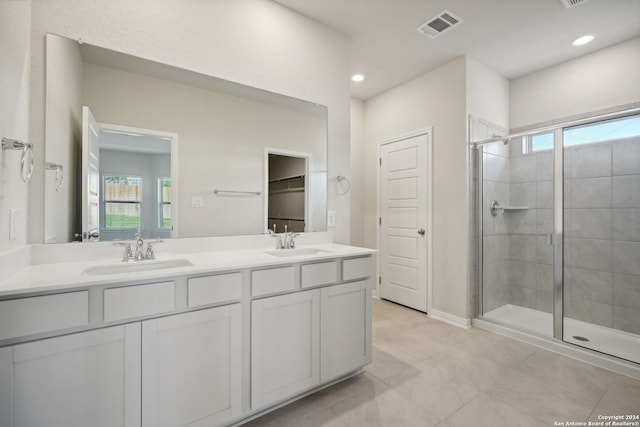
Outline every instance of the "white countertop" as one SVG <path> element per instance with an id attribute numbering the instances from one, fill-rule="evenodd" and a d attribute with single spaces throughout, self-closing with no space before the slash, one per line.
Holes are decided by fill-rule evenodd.
<path id="1" fill-rule="evenodd" d="M 273 247 L 179 253 L 164 256 L 160 255 L 155 261 L 132 261 L 128 263 L 150 263 L 173 259 L 185 259 L 194 265 L 152 270 L 90 276 L 84 273 L 87 268 L 103 266 L 120 266 L 124 263 L 115 259 L 81 260 L 66 262 L 57 262 L 33 264 L 28 265 L 9 277 L 0 278 L 0 297 L 28 293 L 58 290 L 67 290 L 103 284 L 121 284 L 152 280 L 160 280 L 182 276 L 189 276 L 222 271 L 276 266 L 280 265 L 343 257 L 368 255 L 376 252 L 375 250 L 331 243 L 319 243 L 306 245 L 298 245 L 298 249 L 311 248 L 323 251 L 315 254 L 299 255 L 287 257 L 281 257 L 269 254 Z"/>

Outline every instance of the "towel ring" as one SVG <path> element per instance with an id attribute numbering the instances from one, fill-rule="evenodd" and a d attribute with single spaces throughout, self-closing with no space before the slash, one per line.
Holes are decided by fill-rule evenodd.
<path id="1" fill-rule="evenodd" d="M 346 195 L 350 190 L 351 183 L 350 183 L 349 179 L 344 176 L 337 176 L 336 181 L 336 193 L 339 195 Z"/>
<path id="2" fill-rule="evenodd" d="M 63 172 L 63 166 L 59 164 L 47 162 L 46 165 L 46 170 L 54 170 L 56 171 L 55 182 L 55 190 L 56 192 L 60 192 L 63 186 L 64 181 Z"/>
<path id="3" fill-rule="evenodd" d="M 21 162 L 20 160 L 21 168 L 21 177 L 24 182 L 28 183 L 32 177 L 34 166 L 34 162 L 33 145 L 30 143 L 3 137 L 2 142 L 2 147 L 3 151 L 9 149 L 22 151 Z"/>

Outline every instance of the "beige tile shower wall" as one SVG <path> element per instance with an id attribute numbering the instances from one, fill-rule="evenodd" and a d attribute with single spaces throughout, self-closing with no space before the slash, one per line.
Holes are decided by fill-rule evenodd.
<path id="1" fill-rule="evenodd" d="M 640 334 L 640 139 L 566 148 L 564 152 L 565 234 L 564 306 L 566 317 Z M 547 241 L 547 234 L 553 231 L 553 207 L 552 156 L 549 151 L 523 155 L 521 141 L 512 141 L 511 146 L 509 184 L 510 204 L 514 206 L 528 206 L 528 210 L 508 212 L 504 214 L 509 246 L 508 263 L 509 303 L 548 312 L 552 311 L 552 250 Z"/>
<path id="2" fill-rule="evenodd" d="M 640 139 L 608 142 L 565 149 L 565 314 L 569 317 L 634 333 L 640 333 Z"/>
<path id="3" fill-rule="evenodd" d="M 509 235 L 509 303 L 546 312 L 552 311 L 552 251 L 547 240 L 547 233 L 552 232 L 553 222 L 552 204 L 553 200 L 552 173 L 553 160 L 550 152 L 523 154 L 521 138 L 510 141 L 509 205 L 513 207 L 524 207 L 528 209 L 507 211 L 503 214 Z"/>

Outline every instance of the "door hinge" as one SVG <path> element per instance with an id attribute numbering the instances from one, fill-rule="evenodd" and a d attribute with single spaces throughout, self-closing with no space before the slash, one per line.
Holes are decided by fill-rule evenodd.
<path id="1" fill-rule="evenodd" d="M 379 224 L 380 226 L 382 222 L 382 218 L 380 215 L 379 220 Z"/>
<path id="2" fill-rule="evenodd" d="M 379 164 L 381 167 L 382 163 L 382 159 L 380 156 L 379 160 Z"/>
<path id="3" fill-rule="evenodd" d="M 381 284 L 381 276 L 379 276 L 379 284 Z"/>

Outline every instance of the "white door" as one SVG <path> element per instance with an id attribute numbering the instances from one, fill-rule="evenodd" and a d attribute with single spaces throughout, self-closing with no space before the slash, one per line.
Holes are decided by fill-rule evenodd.
<path id="1" fill-rule="evenodd" d="M 322 382 L 337 378 L 355 370 L 371 362 L 371 301 L 370 280 L 365 280 L 345 284 L 321 288 L 321 378 Z"/>
<path id="2" fill-rule="evenodd" d="M 231 305 L 144 321 L 142 328 L 143 379 L 142 384 L 142 426 L 164 427 L 185 426 L 211 427 L 220 425 L 242 414 L 241 327 L 241 312 L 240 303 Z"/>
<path id="3" fill-rule="evenodd" d="M 140 324 L 136 323 L 42 340 L 0 349 L 0 425 L 10 427 L 140 427 L 140 375 Z"/>
<path id="4" fill-rule="evenodd" d="M 251 316 L 251 409 L 255 410 L 286 399 L 318 385 L 320 381 L 320 289 L 306 291 L 252 301 Z"/>
<path id="5" fill-rule="evenodd" d="M 429 182 L 428 163 L 429 133 L 418 135 L 380 145 L 380 259 L 380 297 L 425 312 L 427 311 L 428 241 L 430 233 L 428 211 Z"/>
<path id="6" fill-rule="evenodd" d="M 99 239 L 99 224 L 100 214 L 99 209 L 100 183 L 99 160 L 99 149 L 98 126 L 88 106 L 83 106 L 82 157 L 82 241 L 94 241 Z"/>

